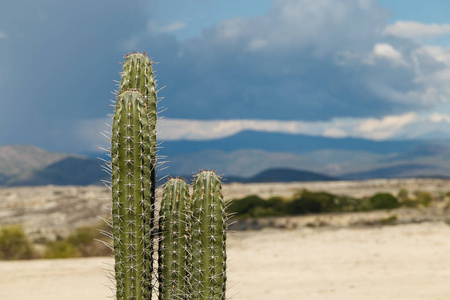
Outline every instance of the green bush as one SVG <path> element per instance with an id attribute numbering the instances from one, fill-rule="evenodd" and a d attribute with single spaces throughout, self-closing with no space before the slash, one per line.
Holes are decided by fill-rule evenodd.
<path id="1" fill-rule="evenodd" d="M 369 198 L 369 200 L 371 208 L 375 210 L 380 209 L 393 209 L 397 208 L 401 205 L 400 204 L 397 198 L 392 195 L 388 193 L 378 193 Z"/>
<path id="2" fill-rule="evenodd" d="M 262 217 L 266 217 L 279 215 L 279 214 L 275 212 L 273 208 L 269 207 L 254 206 L 247 214 L 250 217 L 255 217 L 253 218 Z"/>
<path id="3" fill-rule="evenodd" d="M 267 201 L 255 195 L 252 195 L 239 199 L 232 200 L 229 206 L 228 207 L 228 212 L 232 214 L 236 214 L 238 216 L 251 216 L 251 211 L 256 208 L 267 208 L 269 205 Z"/>
<path id="4" fill-rule="evenodd" d="M 281 197 L 272 197 L 267 200 L 267 202 L 268 206 L 274 214 L 275 215 L 282 215 L 286 214 L 286 201 Z"/>
<path id="5" fill-rule="evenodd" d="M 416 207 L 419 205 L 429 206 L 433 199 L 431 194 L 427 192 L 415 192 L 416 198 L 410 198 L 407 190 L 401 189 L 398 193 L 398 198 L 388 193 L 378 193 L 372 196 L 358 199 L 348 196 L 335 195 L 327 192 L 315 192 L 304 190 L 294 195 L 293 200 L 286 200 L 280 197 L 273 197 L 265 200 L 255 195 L 248 196 L 244 198 L 233 200 L 228 208 L 229 213 L 233 213 L 239 217 L 261 217 L 272 216 L 297 215 L 315 213 L 348 212 L 370 211 L 384 209 L 394 209 L 401 206 L 412 207 Z"/>
<path id="6" fill-rule="evenodd" d="M 295 199 L 287 203 L 287 210 L 289 214 L 295 215 L 299 214 L 318 213 L 322 212 L 322 206 L 320 202 L 315 199 L 307 197 L 305 198 L 302 197 Z"/>
<path id="7" fill-rule="evenodd" d="M 350 212 L 359 211 L 360 200 L 347 196 L 338 196 L 337 201 L 338 201 L 334 211 L 339 212 Z"/>
<path id="8" fill-rule="evenodd" d="M 382 225 L 395 225 L 397 223 L 398 219 L 397 215 L 391 215 L 391 216 L 384 218 L 380 219 L 379 222 Z"/>
<path id="9" fill-rule="evenodd" d="M 287 211 L 291 214 L 304 214 L 311 213 L 334 212 L 341 212 L 358 211 L 358 200 L 347 196 L 338 196 L 330 193 L 322 192 L 313 192 L 305 190 L 296 196 L 296 198 L 287 204 Z"/>
<path id="10" fill-rule="evenodd" d="M 69 258 L 76 257 L 78 256 L 77 249 L 66 240 L 62 240 L 60 241 L 48 242 L 47 247 L 44 256 L 46 258 Z"/>
<path id="11" fill-rule="evenodd" d="M 30 259 L 34 257 L 35 253 L 33 247 L 31 243 L 28 239 L 23 231 L 22 227 L 18 226 L 5 226 L 0 229 L 0 259 L 5 260 Z"/>
<path id="12" fill-rule="evenodd" d="M 102 256 L 111 255 L 111 250 L 99 241 L 100 240 L 107 242 L 107 238 L 100 233 L 97 227 L 83 227 L 78 229 L 66 238 L 58 241 L 48 243 L 45 255 L 46 258 L 62 258 L 79 257 Z"/>
<path id="13" fill-rule="evenodd" d="M 403 188 L 399 190 L 397 196 L 398 194 L 398 199 L 401 203 L 402 202 L 410 200 L 409 195 L 409 193 L 407 189 Z"/>
<path id="14" fill-rule="evenodd" d="M 431 193 L 424 191 L 417 191 L 419 192 L 415 192 L 416 200 L 418 203 L 426 207 L 430 206 L 431 203 L 433 199 L 433 197 L 431 194 Z"/>

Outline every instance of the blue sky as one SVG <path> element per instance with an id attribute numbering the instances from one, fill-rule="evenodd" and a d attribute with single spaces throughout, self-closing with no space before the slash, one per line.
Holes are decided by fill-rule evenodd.
<path id="1" fill-rule="evenodd" d="M 50 150 L 79 153 L 95 152 L 99 145 L 106 144 L 99 132 L 105 128 L 106 115 L 112 112 L 110 102 L 124 53 L 143 50 L 155 59 L 159 86 L 166 86 L 158 95 L 165 98 L 160 104 L 166 107 L 159 131 L 161 140 L 220 138 L 246 129 L 339 137 L 353 136 L 377 140 L 450 136 L 450 30 L 450 1 L 389 0 L 246 0 L 193 0 L 189 1 L 173 0 L 133 1 L 103 0 L 91 1 L 19 0 L 6 2 L 0 12 L 0 106 L 0 145 L 31 144 Z"/>

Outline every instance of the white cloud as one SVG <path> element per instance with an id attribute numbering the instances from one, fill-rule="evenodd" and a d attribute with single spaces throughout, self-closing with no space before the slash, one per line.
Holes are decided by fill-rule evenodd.
<path id="1" fill-rule="evenodd" d="M 259 120 L 197 120 L 169 119 L 163 119 L 158 131 L 161 135 L 161 138 L 165 140 L 178 140 L 182 139 L 191 140 L 202 140 L 222 138 L 233 135 L 244 130 L 253 130 L 271 132 L 300 133 L 307 131 L 307 123 L 291 121 Z"/>
<path id="2" fill-rule="evenodd" d="M 164 26 L 160 26 L 155 22 L 151 21 L 147 23 L 147 29 L 151 32 L 156 32 L 160 33 L 167 32 L 171 32 L 179 30 L 184 28 L 188 25 L 186 23 L 182 22 L 174 22 Z"/>
<path id="3" fill-rule="evenodd" d="M 263 39 L 253 39 L 249 44 L 249 50 L 256 51 L 260 50 L 268 46 L 269 42 L 267 40 Z"/>
<path id="4" fill-rule="evenodd" d="M 413 122 L 417 121 L 417 116 L 414 112 L 401 115 L 393 116 L 386 116 L 380 119 L 371 118 L 366 120 L 362 120 L 357 128 L 357 132 L 358 132 L 364 137 L 370 138 L 376 140 L 382 140 L 391 138 L 399 134 L 400 131 L 407 125 Z"/>
<path id="5" fill-rule="evenodd" d="M 407 114 L 387 116 L 380 118 L 336 118 L 329 121 L 311 122 L 301 121 L 259 120 L 194 120 L 172 119 L 163 119 L 164 125 L 159 127 L 160 138 L 164 140 L 204 140 L 221 138 L 233 135 L 244 130 L 251 130 L 267 132 L 276 132 L 294 134 L 302 134 L 313 135 L 337 138 L 348 137 L 357 137 L 375 140 L 382 140 L 396 137 L 402 134 L 406 126 L 422 120 L 413 112 Z"/>
<path id="6" fill-rule="evenodd" d="M 0 30 L 0 39 L 4 39 L 8 38 L 8 36 L 5 32 L 1 32 Z"/>
<path id="7" fill-rule="evenodd" d="M 246 119 L 224 120 L 196 120 L 163 118 L 159 120 L 157 129 L 159 141 L 189 140 L 198 141 L 224 138 L 238 133 L 245 130 L 251 130 L 265 132 L 275 132 L 293 134 L 301 134 L 337 138 L 343 138 L 347 137 L 362 138 L 371 140 L 410 139 L 426 137 L 429 133 L 438 132 L 450 135 L 450 115 L 434 112 L 422 116 L 412 112 L 404 114 L 386 116 L 379 118 L 337 118 L 327 121 L 293 121 L 271 120 L 250 120 Z M 111 124 L 111 118 L 100 118 L 81 121 L 77 126 L 75 138 L 79 147 L 83 147 L 92 151 L 99 151 L 99 147 L 108 148 L 110 141 L 99 133 L 110 130 L 105 124 Z"/>
<path id="8" fill-rule="evenodd" d="M 343 138 L 348 136 L 348 133 L 341 129 L 337 128 L 328 128 L 323 131 L 323 136 L 327 137 L 336 138 Z"/>
<path id="9" fill-rule="evenodd" d="M 378 43 L 374 45 L 373 53 L 376 57 L 386 59 L 397 65 L 407 65 L 407 64 L 404 60 L 401 52 L 395 49 L 392 45 L 385 43 Z"/>
<path id="10" fill-rule="evenodd" d="M 436 38 L 450 34 L 450 24 L 438 24 L 434 23 L 428 24 L 412 21 L 398 21 L 393 24 L 386 26 L 383 34 L 409 39 L 431 39 Z"/>
<path id="11" fill-rule="evenodd" d="M 450 123 L 450 116 L 445 114 L 437 113 L 433 113 L 433 114 L 429 116 L 429 120 L 434 123 L 442 123 L 440 122 Z"/>

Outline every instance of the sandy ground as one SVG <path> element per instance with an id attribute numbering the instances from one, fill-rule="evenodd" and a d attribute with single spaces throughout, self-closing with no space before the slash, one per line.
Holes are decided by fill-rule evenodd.
<path id="1" fill-rule="evenodd" d="M 450 299 L 450 227 L 444 223 L 423 223 L 392 226 L 364 228 L 299 228 L 292 230 L 266 229 L 259 231 L 234 232 L 229 235 L 228 252 L 228 270 L 229 284 L 228 299 L 328 299 L 332 300 L 367 299 L 443 300 Z M 89 300 L 107 299 L 111 294 L 109 288 L 110 284 L 103 270 L 113 260 L 109 258 L 102 258 L 0 262 L 0 299 L 23 300 L 67 300 L 78 299 Z"/>

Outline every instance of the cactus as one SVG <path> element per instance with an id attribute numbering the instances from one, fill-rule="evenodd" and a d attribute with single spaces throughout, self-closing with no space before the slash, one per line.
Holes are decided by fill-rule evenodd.
<path id="1" fill-rule="evenodd" d="M 113 120 L 111 143 L 111 170 L 113 245 L 115 261 L 116 300 L 148 300 L 157 294 L 160 300 L 175 299 L 225 299 L 226 273 L 226 254 L 225 250 L 226 234 L 225 210 L 219 177 L 214 172 L 206 171 L 202 172 L 195 178 L 193 195 L 189 198 L 189 187 L 182 179 L 171 179 L 165 185 L 159 213 L 156 209 L 155 187 L 156 145 L 156 89 L 150 60 L 145 54 L 135 53 L 126 56 Z M 158 243 L 158 262 L 154 262 L 154 247 Z M 156 282 L 160 286 L 156 292 Z"/>
<path id="2" fill-rule="evenodd" d="M 151 68 L 151 63 L 146 56 L 139 54 L 128 55 L 124 67 L 123 77 L 116 103 L 112 129 L 111 148 L 111 169 L 112 177 L 111 184 L 113 203 L 112 211 L 113 219 L 113 245 L 115 260 L 116 296 L 117 300 L 128 299 L 150 299 L 152 294 L 153 254 L 153 243 L 152 232 L 154 216 L 156 147 L 155 127 L 156 119 L 156 95 Z M 138 76 L 134 70 L 140 70 L 142 78 Z"/>
<path id="3" fill-rule="evenodd" d="M 122 92 L 118 97 L 114 115 L 111 151 L 112 172 L 113 218 L 113 226 L 116 284 L 116 295 L 118 300 L 127 299 L 150 299 L 152 288 L 151 284 L 152 264 L 151 254 L 152 250 L 150 213 L 152 209 L 151 200 L 151 184 L 150 141 L 149 122 L 146 103 L 142 94 L 136 90 Z"/>
<path id="4" fill-rule="evenodd" d="M 159 292 L 159 299 L 163 300 L 182 299 L 186 299 L 189 292 L 189 272 L 187 263 L 190 259 L 190 227 L 191 213 L 190 204 L 189 187 L 185 181 L 181 179 L 170 179 L 165 184 L 161 202 L 160 215 L 160 229 L 161 235 L 159 245 Z"/>
<path id="5" fill-rule="evenodd" d="M 160 213 L 160 233 L 161 231 L 159 270 L 160 282 L 160 300 L 175 299 L 225 299 L 226 279 L 226 253 L 225 249 L 226 239 L 226 218 L 225 207 L 221 189 L 220 179 L 214 172 L 204 171 L 197 175 L 194 181 L 194 191 L 190 199 L 187 183 L 180 179 L 171 179 L 165 183 Z"/>
<path id="6" fill-rule="evenodd" d="M 149 139 L 150 159 L 150 201 L 153 208 L 155 201 L 156 175 L 156 164 L 157 160 L 156 155 L 157 146 L 156 135 L 157 108 L 156 107 L 157 100 L 156 89 L 156 81 L 154 78 L 152 67 L 152 62 L 148 56 L 144 53 L 132 53 L 127 55 L 123 66 L 122 79 L 120 85 L 119 94 L 127 90 L 137 89 L 143 96 L 146 103 L 146 107 L 148 122 Z M 155 220 L 154 210 L 152 208 L 150 219 L 151 221 Z M 154 228 L 154 223 L 150 224 Z"/>
<path id="7" fill-rule="evenodd" d="M 208 171 L 203 171 L 195 177 L 193 186 L 192 205 L 192 210 L 193 214 L 191 231 L 192 237 L 192 259 L 190 268 L 192 273 L 192 299 L 225 299 L 226 281 L 226 253 L 225 249 L 226 239 L 226 219 L 225 206 L 221 188 L 221 183 L 219 178 L 214 172 Z"/>

